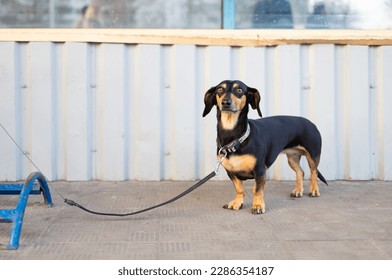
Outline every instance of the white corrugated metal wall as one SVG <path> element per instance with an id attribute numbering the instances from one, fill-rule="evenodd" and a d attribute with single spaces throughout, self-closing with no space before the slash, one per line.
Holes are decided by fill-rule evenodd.
<path id="1" fill-rule="evenodd" d="M 369 179 L 392 180 L 392 46 L 306 45 L 279 45 L 271 47 L 233 47 L 225 46 L 110 44 L 32 42 L 0 42 L 0 121 L 50 180 L 164 180 L 189 180 L 203 177 L 215 167 L 215 149 L 216 125 L 215 110 L 205 118 L 201 118 L 204 92 L 211 86 L 225 79 L 239 79 L 263 92 L 262 109 L 264 116 L 280 114 L 300 115 L 310 118 L 319 128 L 323 137 L 323 152 L 319 169 L 328 180 L 341 179 Z M 4 132 L 0 129 L 0 180 L 23 180 L 34 168 L 23 156 Z M 287 165 L 285 157 L 281 157 L 268 172 L 271 179 L 295 179 L 294 174 Z M 218 179 L 227 179 L 223 171 Z M 252 111 L 252 117 L 258 116 Z"/>

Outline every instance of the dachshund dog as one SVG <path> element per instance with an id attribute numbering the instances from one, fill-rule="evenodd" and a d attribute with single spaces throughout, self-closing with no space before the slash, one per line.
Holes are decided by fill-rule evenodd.
<path id="1" fill-rule="evenodd" d="M 215 105 L 217 109 L 217 156 L 222 159 L 222 165 L 235 186 L 236 198 L 223 207 L 227 209 L 238 210 L 242 208 L 244 199 L 244 190 L 242 182 L 248 179 L 254 179 L 252 214 L 264 214 L 266 209 L 263 192 L 266 181 L 266 171 L 274 162 L 280 153 L 287 155 L 289 165 L 296 174 L 296 186 L 291 192 L 292 197 L 303 197 L 303 182 L 304 172 L 300 165 L 301 156 L 306 156 L 310 169 L 310 197 L 316 197 L 320 196 L 317 178 L 326 184 L 328 183 L 317 168 L 320 160 L 322 142 L 320 133 L 315 125 L 306 118 L 290 116 L 277 116 L 262 118 L 256 120 L 248 119 L 249 104 L 262 117 L 259 104 L 261 99 L 260 94 L 257 89 L 249 87 L 239 80 L 226 80 L 209 89 L 205 94 L 204 99 L 205 106 L 203 116 L 207 115 Z"/>

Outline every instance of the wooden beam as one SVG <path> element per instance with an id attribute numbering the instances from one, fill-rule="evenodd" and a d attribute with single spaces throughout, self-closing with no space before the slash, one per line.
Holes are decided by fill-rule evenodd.
<path id="1" fill-rule="evenodd" d="M 34 41 L 55 42 L 81 42 L 104 43 L 147 44 L 180 44 L 234 46 L 267 46 L 287 44 L 339 44 L 344 45 L 348 44 L 357 45 L 392 45 L 392 30 L 262 30 L 258 29 L 246 30 L 212 30 L 189 29 L 185 30 L 181 29 L 53 29 L 0 29 L 0 41 L 5 41 L 30 42 Z"/>

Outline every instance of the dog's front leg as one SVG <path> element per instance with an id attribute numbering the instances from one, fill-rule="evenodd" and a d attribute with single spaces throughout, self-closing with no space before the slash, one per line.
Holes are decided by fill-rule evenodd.
<path id="1" fill-rule="evenodd" d="M 234 200 L 223 206 L 223 208 L 228 209 L 235 210 L 239 210 L 243 207 L 244 197 L 245 196 L 243 186 L 242 181 L 235 176 L 229 173 L 228 174 L 234 185 L 236 193 L 236 196 Z"/>
<path id="2" fill-rule="evenodd" d="M 252 214 L 261 214 L 265 213 L 265 207 L 263 191 L 264 190 L 264 186 L 266 182 L 266 175 L 264 174 L 265 175 L 257 176 L 255 178 L 255 184 L 253 188 L 253 195 L 254 195 L 253 199 L 252 210 Z"/>

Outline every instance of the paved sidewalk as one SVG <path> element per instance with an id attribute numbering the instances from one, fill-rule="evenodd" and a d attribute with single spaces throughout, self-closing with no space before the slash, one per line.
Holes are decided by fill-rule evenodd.
<path id="1" fill-rule="evenodd" d="M 294 182 L 267 182 L 265 193 L 267 212 L 262 215 L 252 215 L 250 210 L 252 186 L 250 181 L 246 183 L 246 193 L 244 209 L 238 211 L 226 210 L 221 207 L 234 198 L 234 189 L 230 182 L 210 181 L 198 189 L 170 205 L 135 216 L 123 218 L 96 216 L 83 212 L 77 208 L 66 205 L 52 189 L 55 206 L 49 209 L 42 205 L 42 196 L 30 196 L 22 231 L 19 250 L 14 251 L 0 250 L 0 259 L 306 259 L 392 259 L 392 182 L 351 182 L 347 181 L 331 182 L 329 187 L 321 184 L 321 196 L 317 198 L 304 197 L 297 199 L 288 197 Z M 52 183 L 64 196 L 96 211 L 127 212 L 151 206 L 169 199 L 186 189 L 195 182 L 131 182 L 58 182 Z M 0 196 L 0 208 L 13 208 L 17 202 L 18 196 Z M 4 247 L 8 242 L 10 224 L 0 224 L 0 244 Z"/>

